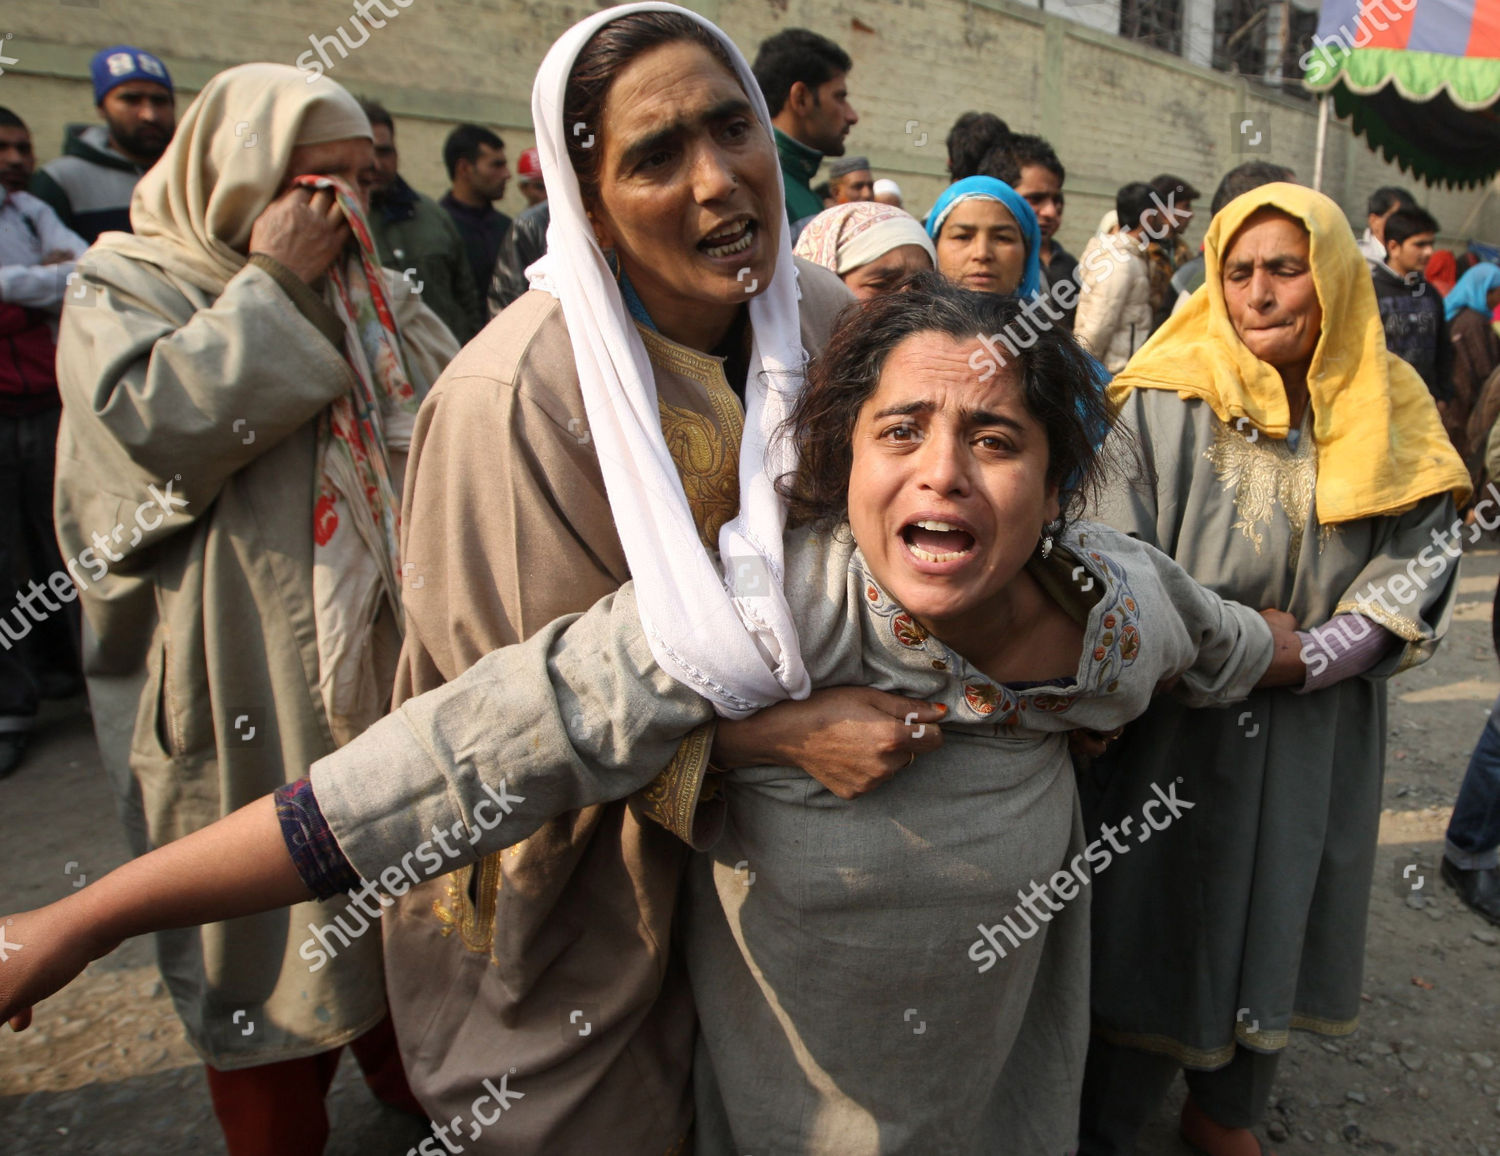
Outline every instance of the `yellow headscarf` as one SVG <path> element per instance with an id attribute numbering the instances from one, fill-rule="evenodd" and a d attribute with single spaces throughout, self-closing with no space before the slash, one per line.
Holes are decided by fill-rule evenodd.
<path id="1" fill-rule="evenodd" d="M 1328 197 L 1302 186 L 1275 182 L 1241 195 L 1213 217 L 1205 240 L 1206 284 L 1149 339 L 1110 386 L 1111 400 L 1118 406 L 1134 388 L 1175 389 L 1180 397 L 1204 399 L 1222 423 L 1245 418 L 1265 435 L 1282 440 L 1289 433 L 1289 406 L 1279 372 L 1250 353 L 1233 328 L 1223 294 L 1220 269 L 1224 252 L 1244 222 L 1259 209 L 1276 208 L 1299 220 L 1310 233 L 1310 266 L 1324 318 L 1307 380 L 1318 464 L 1316 502 L 1319 523 L 1329 524 L 1403 512 L 1430 495 L 1451 491 L 1461 503 L 1470 491 L 1468 472 L 1448 439 L 1428 389 L 1412 366 L 1388 352 L 1369 270 L 1342 212 Z"/>

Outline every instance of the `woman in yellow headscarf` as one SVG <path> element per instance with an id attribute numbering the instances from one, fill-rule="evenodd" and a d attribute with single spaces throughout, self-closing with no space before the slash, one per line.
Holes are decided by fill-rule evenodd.
<path id="1" fill-rule="evenodd" d="M 1217 594 L 1252 605 L 1279 609 L 1303 625 L 1299 684 L 1260 691 L 1234 709 L 1190 710 L 1164 695 L 1082 779 L 1089 829 L 1112 843 L 1117 858 L 1094 884 L 1094 1032 L 1085 1084 L 1080 1154 L 1129 1153 L 1179 1068 L 1186 1068 L 1190 1093 L 1182 1118 L 1183 1136 L 1209 1156 L 1254 1156 L 1262 1150 L 1253 1133 L 1291 1028 L 1344 1036 L 1357 1025 L 1366 913 L 1381 803 L 1387 676 L 1429 659 L 1447 625 L 1461 540 L 1470 532 L 1454 517 L 1469 480 L 1415 371 L 1387 352 L 1370 279 L 1346 219 L 1331 199 L 1299 186 L 1276 182 L 1242 195 L 1215 216 L 1205 242 L 1207 284 L 1142 349 L 1110 386 L 1123 426 L 1139 447 L 1142 481 L 1116 488 L 1102 501 L 1098 517 L 1161 548 Z"/>

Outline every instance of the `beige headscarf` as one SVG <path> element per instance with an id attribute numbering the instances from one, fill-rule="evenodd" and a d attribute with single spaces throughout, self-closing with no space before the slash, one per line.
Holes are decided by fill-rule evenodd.
<path id="1" fill-rule="evenodd" d="M 103 233 L 96 246 L 159 265 L 199 288 L 217 295 L 244 266 L 252 225 L 277 195 L 296 146 L 372 136 L 370 124 L 355 98 L 338 83 L 322 76 L 309 83 L 307 74 L 287 65 L 252 63 L 231 68 L 212 78 L 183 114 L 168 149 L 135 187 L 131 208 L 132 233 Z"/>
<path id="2" fill-rule="evenodd" d="M 398 549 L 401 477 L 419 399 L 437 370 L 399 329 L 386 275 L 380 270 L 353 190 L 339 189 L 354 241 L 323 281 L 324 298 L 346 327 L 341 349 L 350 365 L 352 389 L 319 415 L 317 431 L 317 503 L 309 532 L 313 537 L 313 605 L 320 660 L 320 689 L 334 738 L 342 745 L 382 715 L 388 706 L 390 678 L 377 647 L 377 624 L 386 606 L 399 629 L 400 610 Z M 253 223 L 279 195 L 295 147 L 372 136 L 369 120 L 346 89 L 323 76 L 313 80 L 289 65 L 249 64 L 229 69 L 212 79 L 186 111 L 170 146 L 135 188 L 131 211 L 134 234 L 106 233 L 95 246 L 153 265 L 216 297 L 245 266 Z M 457 350 L 443 329 L 444 361 Z"/>

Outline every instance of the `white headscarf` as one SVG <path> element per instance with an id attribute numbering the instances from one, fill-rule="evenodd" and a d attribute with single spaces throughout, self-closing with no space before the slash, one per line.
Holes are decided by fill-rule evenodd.
<path id="1" fill-rule="evenodd" d="M 600 134 L 600 125 L 565 126 L 563 111 L 567 82 L 578 54 L 600 28 L 633 12 L 670 12 L 693 19 L 721 41 L 768 139 L 772 133 L 769 111 L 749 65 L 723 32 L 695 13 L 668 3 L 636 3 L 602 11 L 573 26 L 553 45 L 541 65 L 533 90 L 533 118 L 551 213 L 547 255 L 527 271 L 532 285 L 558 297 L 568 326 L 589 425 L 615 521 L 633 579 L 640 613 L 655 659 L 669 674 L 713 702 L 721 716 L 742 717 L 779 700 L 805 697 L 810 689 L 795 626 L 782 589 L 785 508 L 773 482 L 796 464 L 787 440 L 774 437 L 804 379 L 796 275 L 781 198 L 771 207 L 780 237 L 773 282 L 749 302 L 753 338 L 739 469 L 740 512 L 719 534 L 721 566 L 703 549 L 689 504 L 662 434 L 653 372 L 646 351 L 586 216 L 577 178 L 568 157 L 566 132 Z"/>

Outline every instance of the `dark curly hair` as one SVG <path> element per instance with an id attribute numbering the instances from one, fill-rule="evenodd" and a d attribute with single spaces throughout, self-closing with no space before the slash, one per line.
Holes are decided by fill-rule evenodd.
<path id="1" fill-rule="evenodd" d="M 933 331 L 960 340 L 989 335 L 999 356 L 998 362 L 986 353 L 970 356 L 976 386 L 1012 365 L 1019 376 L 1027 409 L 1047 431 L 1049 481 L 1059 484 L 1064 515 L 1075 514 L 1096 491 L 1102 468 L 1102 443 L 1113 422 L 1098 365 L 1064 329 L 1050 325 L 1045 314 L 1025 311 L 1018 297 L 963 290 L 936 273 L 921 272 L 903 281 L 895 290 L 842 312 L 826 349 L 809 365 L 806 384 L 783 428 L 798 453 L 798 468 L 777 482 L 793 521 L 831 528 L 846 520 L 854 428 L 861 408 L 877 388 L 886 359 L 904 339 Z"/>

